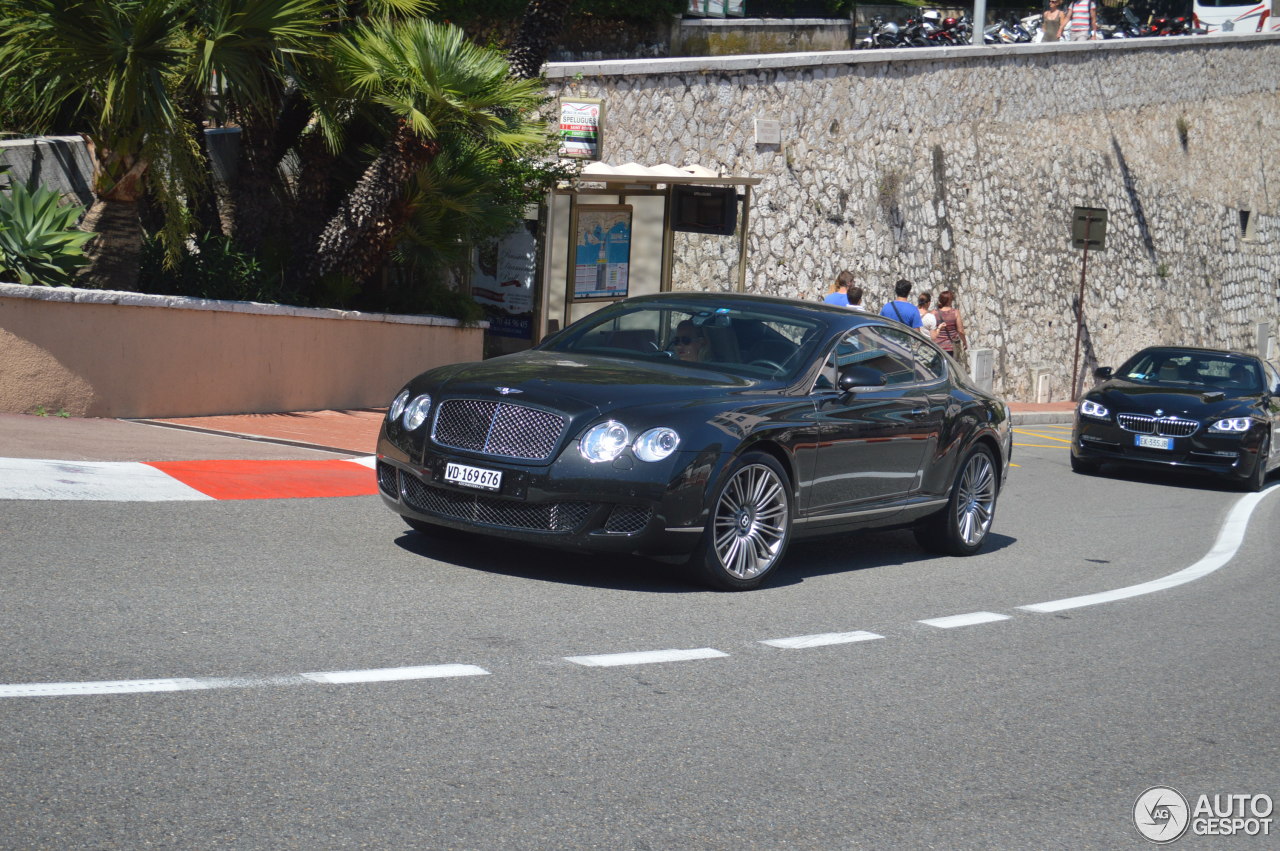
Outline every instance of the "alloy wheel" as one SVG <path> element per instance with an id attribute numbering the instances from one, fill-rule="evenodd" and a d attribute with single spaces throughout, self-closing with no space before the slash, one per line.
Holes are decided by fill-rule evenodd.
<path id="1" fill-rule="evenodd" d="M 990 456 L 984 452 L 975 452 L 968 460 L 959 481 L 956 503 L 956 529 L 964 544 L 972 548 L 983 540 L 992 522 L 997 494 L 997 484 L 995 472 Z"/>
<path id="2" fill-rule="evenodd" d="M 778 559 L 785 545 L 789 527 L 789 509 L 786 488 L 774 470 L 762 464 L 751 464 L 738 470 L 722 492 L 716 506 L 712 528 L 714 552 L 721 565 L 733 577 L 742 580 L 751 579 L 768 571 Z"/>

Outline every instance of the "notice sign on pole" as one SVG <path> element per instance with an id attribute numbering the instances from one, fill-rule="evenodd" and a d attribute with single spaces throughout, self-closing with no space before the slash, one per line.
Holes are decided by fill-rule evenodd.
<path id="1" fill-rule="evenodd" d="M 597 99 L 565 98 L 560 101 L 559 120 L 559 156 L 583 158 L 594 160 L 600 160 L 603 102 Z"/>
<path id="2" fill-rule="evenodd" d="M 1073 212 L 1072 231 L 1072 247 L 1079 249 L 1087 248 L 1091 251 L 1104 250 L 1107 215 L 1106 209 L 1082 207 L 1075 207 Z"/>

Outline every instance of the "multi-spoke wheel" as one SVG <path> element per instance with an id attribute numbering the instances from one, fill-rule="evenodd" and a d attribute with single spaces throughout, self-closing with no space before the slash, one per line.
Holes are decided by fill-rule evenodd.
<path id="1" fill-rule="evenodd" d="M 763 453 L 749 453 L 738 460 L 714 499 L 707 527 L 691 562 L 698 567 L 707 583 L 722 590 L 748 590 L 759 586 L 782 559 L 790 537 L 791 521 L 791 504 L 787 474 L 775 459 Z"/>
<path id="2" fill-rule="evenodd" d="M 977 446 L 972 449 L 961 464 L 954 481 L 946 508 L 915 528 L 915 533 L 918 541 L 925 549 L 957 556 L 971 555 L 980 549 L 985 540 L 994 517 L 999 487 L 999 478 L 995 460 L 989 449 L 984 446 Z"/>

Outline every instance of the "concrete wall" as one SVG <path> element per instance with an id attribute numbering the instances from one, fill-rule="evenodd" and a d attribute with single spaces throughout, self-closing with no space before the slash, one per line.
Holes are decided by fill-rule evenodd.
<path id="1" fill-rule="evenodd" d="M 405 381 L 428 367 L 481 358 L 483 329 L 461 327 L 458 321 L 436 317 L 394 316 L 113 292 L 0 284 L 0 413 L 33 413 L 39 406 L 51 414 L 64 410 L 72 416 L 142 418 L 375 407 L 386 405 Z"/>
<path id="2" fill-rule="evenodd" d="M 1100 207 L 1110 214 L 1105 251 L 1091 252 L 1088 263 L 1082 375 L 1095 364 L 1114 364 L 1147 343 L 1180 343 L 1256 350 L 1259 323 L 1280 328 L 1280 36 L 1248 35 L 1151 39 L 1070 44 L 917 49 L 555 64 L 546 69 L 554 91 L 605 100 L 604 150 L 609 163 L 699 163 L 724 173 L 760 176 L 746 233 L 749 253 L 748 291 L 818 299 L 840 268 L 853 270 L 877 310 L 901 276 L 932 292 L 954 289 L 974 347 L 994 349 L 994 388 L 1014 400 L 1032 400 L 1046 387 L 1054 400 L 1069 398 L 1082 254 L 1069 246 L 1073 206 Z M 677 234 L 674 285 L 682 289 L 712 290 L 732 288 L 736 243 L 732 238 Z M 755 119 L 781 122 L 782 144 L 756 144 Z M 1252 233 L 1241 232 L 1241 211 L 1252 217 Z"/>
<path id="3" fill-rule="evenodd" d="M 60 136 L 23 139 L 0 139 L 0 165 L 10 166 L 7 174 L 0 176 L 0 192 L 15 183 L 31 186 L 40 184 L 61 193 L 66 200 L 72 200 L 86 207 L 94 201 L 92 186 L 93 167 L 85 140 L 79 136 Z"/>

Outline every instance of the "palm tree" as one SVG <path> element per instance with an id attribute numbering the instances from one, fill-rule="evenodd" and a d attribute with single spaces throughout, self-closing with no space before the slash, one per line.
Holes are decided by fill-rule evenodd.
<path id="1" fill-rule="evenodd" d="M 508 55 L 513 75 L 523 80 L 538 77 L 550 51 L 553 41 L 563 28 L 564 21 L 574 0 L 529 0 L 516 41 Z"/>
<path id="2" fill-rule="evenodd" d="M 380 268 L 412 212 L 404 194 L 419 171 L 441 153 L 443 136 L 454 134 L 513 152 L 542 142 L 542 129 L 528 118 L 541 100 L 541 83 L 511 78 L 509 66 L 498 52 L 467 42 L 461 30 L 450 25 L 417 20 L 369 22 L 335 41 L 334 58 L 338 74 L 347 81 L 351 98 L 378 106 L 391 122 L 391 135 L 330 219 L 316 243 L 310 272 L 318 278 L 335 275 L 358 283 L 368 279 Z"/>

